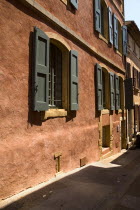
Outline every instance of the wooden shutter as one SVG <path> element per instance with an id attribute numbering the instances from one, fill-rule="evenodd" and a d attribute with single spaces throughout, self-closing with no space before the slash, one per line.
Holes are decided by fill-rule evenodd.
<path id="1" fill-rule="evenodd" d="M 115 106 L 116 110 L 119 110 L 120 108 L 120 83 L 119 76 L 115 75 Z"/>
<path id="2" fill-rule="evenodd" d="M 97 104 L 97 108 L 98 110 L 102 110 L 103 108 L 103 90 L 102 75 L 102 67 L 98 64 L 96 64 L 96 70 L 95 68 L 96 72 L 96 92 Z"/>
<path id="3" fill-rule="evenodd" d="M 120 77 L 119 76 L 120 82 L 120 107 L 123 111 L 125 107 L 124 106 L 125 97 L 124 94 L 124 82 L 122 78 Z"/>
<path id="4" fill-rule="evenodd" d="M 133 79 L 131 78 L 129 78 L 124 81 L 125 83 L 125 108 L 131 110 L 129 109 L 133 109 Z"/>
<path id="5" fill-rule="evenodd" d="M 123 55 L 127 56 L 127 26 L 123 26 L 123 30 L 122 28 L 123 34 Z"/>
<path id="6" fill-rule="evenodd" d="M 73 50 L 71 50 L 70 55 L 70 110 L 78 110 L 79 107 L 78 102 L 78 94 L 79 96 L 78 91 L 78 52 Z"/>
<path id="7" fill-rule="evenodd" d="M 136 88 L 140 87 L 139 86 L 139 83 L 138 85 L 139 81 L 139 73 L 136 69 Z"/>
<path id="8" fill-rule="evenodd" d="M 133 84 L 135 88 L 138 88 L 138 72 L 133 66 Z"/>
<path id="9" fill-rule="evenodd" d="M 34 60 L 33 79 L 33 99 L 34 97 L 33 110 L 36 111 L 44 111 L 48 109 L 48 88 L 49 70 L 49 39 L 47 35 L 41 30 L 39 28 L 35 27 L 34 30 L 34 57 L 33 62 Z"/>
<path id="10" fill-rule="evenodd" d="M 109 41 L 112 45 L 113 43 L 113 30 L 112 17 L 112 11 L 110 7 L 109 6 L 108 11 L 109 25 Z"/>
<path id="11" fill-rule="evenodd" d="M 127 62 L 126 65 L 126 78 L 130 78 L 131 76 L 131 67 L 130 63 Z"/>
<path id="12" fill-rule="evenodd" d="M 70 2 L 76 10 L 77 8 L 78 10 L 78 0 L 70 0 Z"/>
<path id="13" fill-rule="evenodd" d="M 99 32 L 100 34 L 101 32 L 101 0 L 95 0 L 95 30 Z"/>
<path id="14" fill-rule="evenodd" d="M 140 88 L 140 72 L 138 73 L 139 79 L 139 90 Z"/>
<path id="15" fill-rule="evenodd" d="M 113 17 L 114 21 L 114 46 L 117 50 L 118 48 L 118 20 L 115 14 L 114 15 Z"/>
<path id="16" fill-rule="evenodd" d="M 135 68 L 133 66 L 133 86 L 136 87 L 136 79 Z"/>
<path id="17" fill-rule="evenodd" d="M 115 110 L 115 86 L 114 77 L 114 73 L 110 72 L 110 108 L 111 110 Z"/>

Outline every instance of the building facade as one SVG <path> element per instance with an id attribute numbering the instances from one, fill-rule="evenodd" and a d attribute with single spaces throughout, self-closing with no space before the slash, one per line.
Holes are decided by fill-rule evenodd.
<path id="1" fill-rule="evenodd" d="M 132 146 L 136 139 L 136 135 L 140 132 L 140 32 L 137 26 L 134 21 L 126 21 L 125 24 L 127 26 L 128 34 L 128 44 L 126 68 L 126 82 L 125 80 L 126 88 L 126 95 L 125 93 L 126 98 L 127 118 L 127 132 L 128 146 Z"/>
<path id="2" fill-rule="evenodd" d="M 124 24 L 124 8 L 122 0 L 46 0 L 8 0 L 10 1 L 0 0 L 1 15 L 0 24 L 2 32 L 0 35 L 1 49 L 0 53 L 1 61 L 1 87 L 0 91 L 1 105 L 1 120 L 0 133 L 1 137 L 0 148 L 0 160 L 1 164 L 0 169 L 0 198 L 6 198 L 30 187 L 49 180 L 60 172 L 65 173 L 86 164 L 119 152 L 126 147 L 126 114 L 124 100 L 124 86 L 127 42 L 126 27 Z"/>

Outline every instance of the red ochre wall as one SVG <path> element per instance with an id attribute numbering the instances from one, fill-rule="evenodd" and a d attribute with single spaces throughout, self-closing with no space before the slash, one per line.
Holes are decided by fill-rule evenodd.
<path id="1" fill-rule="evenodd" d="M 0 56 L 1 61 L 0 68 L 0 80 L 1 85 L 0 92 L 0 176 L 0 198 L 5 198 L 37 184 L 48 180 L 54 176 L 56 172 L 55 165 L 54 154 L 58 152 L 62 152 L 61 163 L 61 171 L 67 172 L 80 166 L 80 158 L 86 157 L 88 163 L 99 160 L 100 154 L 98 146 L 99 134 L 98 126 L 99 120 L 95 113 L 95 98 L 94 75 L 94 66 L 99 61 L 74 42 L 63 36 L 63 32 L 57 28 L 41 18 L 36 14 L 16 0 L 7 1 L 1 0 L 0 3 L 1 13 L 0 24 L 1 28 L 0 39 L 0 47 L 1 45 Z M 79 55 L 79 109 L 76 114 L 76 117 L 72 118 L 72 116 L 60 118 L 49 119 L 43 122 L 40 121 L 37 113 L 28 110 L 31 98 L 30 92 L 31 72 L 31 56 L 32 40 L 31 35 L 34 25 L 46 32 L 53 32 L 62 35 L 65 40 L 73 50 L 77 50 Z M 93 45 L 98 45 L 96 38 L 92 35 L 93 41 L 90 37 L 91 34 L 94 33 L 92 23 L 92 10 L 89 5 L 87 10 L 83 11 L 82 5 L 76 13 L 84 12 L 85 17 L 91 18 L 89 27 L 91 31 L 83 30 L 79 28 L 79 23 L 73 23 L 66 16 L 66 11 L 62 15 L 63 4 L 59 2 L 57 7 L 61 12 L 57 13 L 61 20 L 65 16 L 64 22 L 79 34 L 82 34 L 83 38 Z M 111 49 L 106 46 L 102 41 L 99 42 L 104 45 L 99 49 L 103 52 L 105 51 L 107 56 L 111 56 L 118 64 L 122 65 L 120 56 L 116 55 L 110 55 Z M 87 28 L 87 22 L 78 15 L 79 20 L 83 22 L 81 26 Z M 55 1 L 46 1 L 53 5 Z M 75 15 L 68 12 L 70 17 Z M 88 13 L 90 9 L 90 15 Z"/>

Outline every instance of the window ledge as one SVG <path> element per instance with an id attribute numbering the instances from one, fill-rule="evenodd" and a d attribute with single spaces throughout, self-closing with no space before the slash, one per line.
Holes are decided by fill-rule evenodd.
<path id="1" fill-rule="evenodd" d="M 103 111 L 102 109 L 102 114 L 109 114 L 109 110 L 108 109 L 104 109 Z"/>
<path id="2" fill-rule="evenodd" d="M 102 40 L 107 44 L 108 44 L 108 40 L 104 37 L 102 37 L 104 36 L 99 33 L 99 38 Z"/>
<path id="3" fill-rule="evenodd" d="M 67 5 L 67 0 L 60 0 L 66 5 Z"/>
<path id="4" fill-rule="evenodd" d="M 122 57 L 122 54 L 117 50 L 116 49 L 116 53 L 120 56 Z"/>
<path id="5" fill-rule="evenodd" d="M 48 110 L 44 112 L 43 112 L 42 116 L 42 120 L 44 120 L 51 117 L 63 117 L 67 116 L 67 111 L 64 109 L 50 109 Z"/>

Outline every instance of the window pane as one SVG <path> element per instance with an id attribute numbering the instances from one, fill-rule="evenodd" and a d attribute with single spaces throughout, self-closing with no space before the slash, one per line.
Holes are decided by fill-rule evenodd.
<path id="1" fill-rule="evenodd" d="M 49 98 L 50 96 L 50 105 L 51 105 L 58 108 L 62 108 L 62 53 L 59 48 L 52 44 L 51 43 L 50 50 L 50 78 L 49 82 L 50 92 Z"/>

